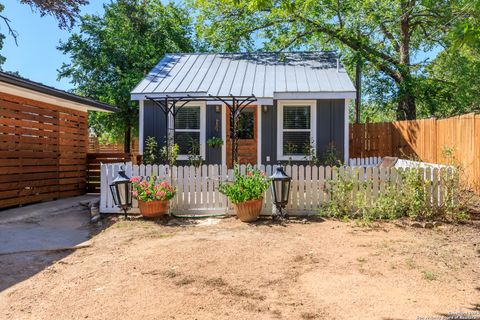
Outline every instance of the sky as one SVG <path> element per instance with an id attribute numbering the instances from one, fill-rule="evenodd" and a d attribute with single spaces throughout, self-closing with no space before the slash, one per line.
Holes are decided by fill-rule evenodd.
<path id="1" fill-rule="evenodd" d="M 60 51 L 56 49 L 60 40 L 66 41 L 71 33 L 75 31 L 75 27 L 72 31 L 58 29 L 58 23 L 53 17 L 49 16 L 40 17 L 39 12 L 33 12 L 29 5 L 21 4 L 16 0 L 8 0 L 4 2 L 5 8 L 2 14 L 10 19 L 12 28 L 18 32 L 18 47 L 12 37 L 6 34 L 7 30 L 5 24 L 0 24 L 0 31 L 6 35 L 4 46 L 0 52 L 7 59 L 3 67 L 4 71 L 18 71 L 22 77 L 64 90 L 72 89 L 73 87 L 66 78 L 57 82 L 57 69 L 59 69 L 63 62 L 68 62 L 68 57 L 63 55 Z M 103 3 L 108 1 L 92 0 L 89 5 L 83 6 L 80 14 L 99 14 L 103 13 Z"/>
<path id="2" fill-rule="evenodd" d="M 18 45 L 16 45 L 14 39 L 7 34 L 4 45 L 0 53 L 8 59 L 3 66 L 5 71 L 17 71 L 22 77 L 64 90 L 68 90 L 73 89 L 73 85 L 67 79 L 57 80 L 57 71 L 64 62 L 68 62 L 68 57 L 63 55 L 57 48 L 60 41 L 66 41 L 71 33 L 77 31 L 76 27 L 72 31 L 59 29 L 58 23 L 53 17 L 49 16 L 40 17 L 40 13 L 32 11 L 29 5 L 22 4 L 16 0 L 8 0 L 4 2 L 5 8 L 2 14 L 10 19 L 13 29 L 17 31 L 18 35 Z M 82 7 L 81 14 L 103 14 L 103 3 L 107 3 L 111 0 L 91 0 L 89 4 Z M 418 55 L 415 60 L 421 61 L 428 57 L 431 59 L 440 51 L 438 47 L 429 52 Z M 0 25 L 0 31 L 5 34 L 7 33 L 7 29 L 3 21 Z"/>

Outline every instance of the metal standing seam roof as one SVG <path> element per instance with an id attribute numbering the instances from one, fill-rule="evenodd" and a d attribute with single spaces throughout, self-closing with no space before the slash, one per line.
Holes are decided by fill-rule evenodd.
<path id="1" fill-rule="evenodd" d="M 220 53 L 216 54 L 198 53 L 167 54 L 131 92 L 132 99 L 137 100 L 143 99 L 147 96 L 161 97 L 168 95 L 191 94 L 223 96 L 249 96 L 253 94 L 258 98 L 273 98 L 279 94 L 292 93 L 307 93 L 313 97 L 315 93 L 346 93 L 354 97 L 355 87 L 341 64 L 337 70 L 337 56 L 332 52 L 316 52 L 270 53 L 260 52 L 258 53 Z"/>

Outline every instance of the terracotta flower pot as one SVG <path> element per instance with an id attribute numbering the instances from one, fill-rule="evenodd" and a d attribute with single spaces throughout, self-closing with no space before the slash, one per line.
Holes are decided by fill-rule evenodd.
<path id="1" fill-rule="evenodd" d="M 138 206 L 140 210 L 141 215 L 148 218 L 155 218 L 160 217 L 167 213 L 168 209 L 168 201 L 164 200 L 155 200 L 147 202 L 139 200 L 138 202 Z"/>
<path id="2" fill-rule="evenodd" d="M 263 198 L 262 198 L 255 200 L 251 200 L 236 204 L 233 204 L 234 209 L 235 213 L 239 219 L 243 222 L 251 222 L 255 221 L 259 218 L 263 203 Z"/>

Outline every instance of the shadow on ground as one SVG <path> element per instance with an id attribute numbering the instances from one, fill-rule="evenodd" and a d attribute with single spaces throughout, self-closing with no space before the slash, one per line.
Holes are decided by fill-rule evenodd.
<path id="1" fill-rule="evenodd" d="M 101 226 L 91 226 L 89 209 L 79 204 L 81 202 L 91 200 L 91 197 L 83 196 L 27 206 L 3 211 L 0 214 L 0 292 L 38 273 L 76 250 L 68 248 L 87 246 L 89 239 L 102 230 Z"/>

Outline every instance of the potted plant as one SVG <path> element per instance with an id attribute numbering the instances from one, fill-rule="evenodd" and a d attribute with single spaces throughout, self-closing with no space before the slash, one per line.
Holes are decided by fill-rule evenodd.
<path id="1" fill-rule="evenodd" d="M 176 193 L 176 189 L 165 180 L 160 181 L 155 177 L 151 177 L 148 181 L 144 179 L 143 180 L 138 177 L 132 177 L 131 180 L 133 188 L 133 197 L 138 200 L 138 205 L 142 216 L 149 218 L 154 218 L 159 217 L 167 213 L 168 207 L 168 201 L 174 197 Z"/>
<path id="2" fill-rule="evenodd" d="M 217 137 L 213 137 L 207 140 L 207 145 L 212 148 L 220 148 L 223 144 L 223 140 L 221 138 Z"/>
<path id="3" fill-rule="evenodd" d="M 265 173 L 248 165 L 245 175 L 240 174 L 238 165 L 236 165 L 234 171 L 234 183 L 222 183 L 218 189 L 221 193 L 226 195 L 228 199 L 232 202 L 237 217 L 243 222 L 251 222 L 257 220 L 261 212 L 263 201 L 263 194 L 270 184 L 270 179 L 265 176 Z"/>

